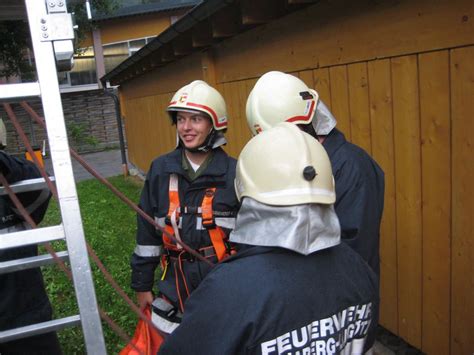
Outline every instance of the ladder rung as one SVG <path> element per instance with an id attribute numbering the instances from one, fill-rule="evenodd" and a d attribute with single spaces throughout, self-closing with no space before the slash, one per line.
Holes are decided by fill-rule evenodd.
<path id="1" fill-rule="evenodd" d="M 4 274 L 12 272 L 24 270 L 52 264 L 56 261 L 50 254 L 43 254 L 43 255 L 13 260 L 8 261 L 4 262 L 0 262 L 0 274 Z M 60 260 L 68 260 L 68 251 L 56 252 L 56 254 Z"/>
<path id="2" fill-rule="evenodd" d="M 23 180 L 10 185 L 11 188 L 15 194 L 25 192 L 44 189 L 48 187 L 44 178 L 37 178 L 33 179 Z M 7 195 L 7 192 L 6 192 L 4 187 L 0 185 L 0 195 Z M 50 177 L 51 181 L 55 181 L 54 177 Z"/>
<path id="3" fill-rule="evenodd" d="M 38 97 L 41 93 L 38 81 L 33 83 L 4 84 L 0 85 L 0 102 L 19 101 L 34 97 Z"/>
<path id="4" fill-rule="evenodd" d="M 42 334 L 63 329 L 70 326 L 80 325 L 80 315 L 75 315 L 59 319 L 56 319 L 49 321 L 26 326 L 8 330 L 0 332 L 0 343 L 6 342 L 18 339 L 25 338 L 30 336 Z"/>
<path id="5" fill-rule="evenodd" d="M 5 234 L 2 234 L 0 240 L 0 250 L 23 246 L 48 242 L 56 240 L 64 239 L 65 235 L 64 230 L 62 225 L 55 226 L 33 229 Z"/>

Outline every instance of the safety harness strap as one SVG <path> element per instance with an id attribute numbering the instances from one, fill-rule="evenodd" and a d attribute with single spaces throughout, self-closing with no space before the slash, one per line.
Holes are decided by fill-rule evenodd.
<path id="1" fill-rule="evenodd" d="M 177 174 L 171 174 L 169 182 L 169 207 L 167 217 L 171 223 L 165 225 L 165 231 L 179 239 L 179 231 L 177 227 L 177 221 L 179 221 L 179 210 L 180 204 L 178 188 L 178 178 Z M 177 243 L 177 245 L 165 234 L 163 234 L 163 243 L 166 248 L 180 249 L 183 247 Z"/>
<path id="2" fill-rule="evenodd" d="M 218 260 L 221 261 L 229 254 L 224 241 L 226 236 L 223 230 L 215 224 L 214 215 L 212 205 L 213 199 L 215 194 L 216 188 L 208 188 L 205 192 L 201 207 L 202 223 L 203 227 L 207 229 Z M 165 226 L 165 231 L 173 235 L 180 240 L 178 224 L 180 213 L 180 203 L 178 189 L 178 178 L 177 174 L 171 174 L 169 184 L 169 210 L 166 218 L 168 222 Z M 179 245 L 177 245 L 165 234 L 163 234 L 163 240 L 165 248 L 172 250 L 179 250 L 183 248 Z"/>
<path id="3" fill-rule="evenodd" d="M 209 233 L 212 244 L 216 252 L 216 255 L 219 261 L 223 260 L 226 255 L 226 247 L 224 243 L 225 235 L 221 228 L 217 227 L 215 224 L 212 207 L 212 203 L 215 193 L 216 188 L 208 188 L 205 193 L 202 203 L 202 223 L 205 228 L 207 228 Z"/>

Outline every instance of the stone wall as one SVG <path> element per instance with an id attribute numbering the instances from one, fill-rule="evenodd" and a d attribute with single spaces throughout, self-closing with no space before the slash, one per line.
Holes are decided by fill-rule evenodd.
<path id="1" fill-rule="evenodd" d="M 69 142 L 70 146 L 81 153 L 98 151 L 106 149 L 110 149 L 119 147 L 119 138 L 117 126 L 114 101 L 111 97 L 104 94 L 102 90 L 95 90 L 71 93 L 64 93 L 61 95 Z M 18 119 L 30 141 L 33 146 L 42 146 L 44 140 L 46 140 L 46 152 L 48 152 L 47 136 L 43 129 L 31 119 L 24 109 L 17 103 L 11 103 L 12 107 Z M 22 154 L 26 151 L 24 145 L 7 115 L 2 105 L 0 105 L 0 116 L 3 120 L 7 129 L 7 152 L 14 154 Z M 42 105 L 40 99 L 29 100 L 30 106 L 41 116 L 43 117 Z"/>

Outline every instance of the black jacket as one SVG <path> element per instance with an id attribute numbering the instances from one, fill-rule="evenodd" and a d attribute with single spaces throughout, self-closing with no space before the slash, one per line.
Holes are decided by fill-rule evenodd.
<path id="1" fill-rule="evenodd" d="M 234 184 L 236 160 L 228 156 L 222 149 L 218 148 L 213 151 L 213 156 L 206 169 L 194 181 L 189 181 L 186 173 L 182 166 L 183 149 L 179 148 L 154 160 L 148 172 L 140 200 L 140 207 L 148 214 L 161 222 L 167 216 L 169 205 L 169 177 L 173 173 L 178 175 L 178 188 L 181 207 L 200 207 L 207 187 L 217 187 L 213 203 L 213 210 L 228 213 L 228 220 L 233 222 L 239 205 L 234 189 Z M 151 291 L 154 283 L 154 273 L 160 262 L 158 252 L 148 254 L 140 252 L 140 247 L 146 247 L 157 248 L 163 244 L 160 232 L 138 215 L 137 240 L 137 247 L 132 256 L 131 264 L 132 268 L 132 288 L 136 291 Z M 181 239 L 193 249 L 198 249 L 212 245 L 208 231 L 204 229 L 198 229 L 197 223 L 199 215 L 193 213 L 182 215 Z M 199 260 L 194 261 L 183 263 L 184 275 L 188 284 L 189 292 L 196 288 L 211 267 Z M 177 307 L 177 298 L 174 265 L 170 264 L 167 269 L 164 280 L 158 280 L 158 289 L 163 294 Z M 226 234 L 230 233 L 231 228 L 223 228 Z M 211 262 L 218 262 L 214 257 Z"/>
<path id="2" fill-rule="evenodd" d="M 339 353 L 343 349 L 352 354 L 364 352 L 373 345 L 378 308 L 378 288 L 376 276 L 358 254 L 343 243 L 337 246 L 305 256 L 281 248 L 249 247 L 215 267 L 188 300 L 182 323 L 166 340 L 158 354 L 280 354 Z"/>
<path id="3" fill-rule="evenodd" d="M 51 307 L 44 288 L 43 279 L 39 268 L 0 275 L 0 330 L 10 329 L 21 326 L 51 319 Z M 0 169 L 9 183 L 41 177 L 40 173 L 34 164 L 24 159 L 18 159 L 0 151 Z M 24 219 L 16 210 L 9 197 L 0 195 L 0 238 L 6 233 L 27 229 Z M 33 220 L 38 223 L 42 220 L 47 209 L 51 193 L 46 189 L 36 191 L 27 192 L 16 195 L 30 214 Z M 32 245 L 12 249 L 0 250 L 0 261 L 7 261 L 22 258 L 38 256 L 37 245 Z"/>
<path id="4" fill-rule="evenodd" d="M 323 145 L 329 155 L 336 184 L 336 197 L 335 210 L 340 222 L 342 239 L 363 257 L 379 276 L 379 248 L 380 226 L 383 211 L 384 199 L 384 173 L 374 160 L 362 149 L 346 140 L 343 134 L 334 128 L 324 141 Z"/>

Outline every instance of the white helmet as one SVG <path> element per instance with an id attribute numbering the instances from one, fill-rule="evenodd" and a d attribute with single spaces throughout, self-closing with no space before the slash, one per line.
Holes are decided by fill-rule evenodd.
<path id="1" fill-rule="evenodd" d="M 248 125 L 254 135 L 260 132 L 270 128 L 281 122 L 288 122 L 306 125 L 312 123 L 317 135 L 326 135 L 336 126 L 336 120 L 325 106 L 319 99 L 319 95 L 315 90 L 311 89 L 300 79 L 292 75 L 277 71 L 272 71 L 265 74 L 257 81 L 248 98 L 246 106 L 246 113 Z"/>
<path id="2" fill-rule="evenodd" d="M 176 92 L 168 106 L 167 110 L 170 114 L 171 118 L 175 122 L 175 111 L 195 111 L 202 112 L 208 115 L 211 119 L 213 126 L 216 131 L 225 130 L 227 127 L 227 118 L 226 105 L 224 99 L 220 93 L 215 89 L 202 80 L 196 80 L 183 87 Z"/>
<path id="3" fill-rule="evenodd" d="M 333 204 L 335 200 L 335 188 L 330 161 L 325 149 L 316 139 L 300 130 L 296 125 L 284 122 L 279 124 L 275 127 L 252 138 L 243 149 L 238 159 L 235 183 L 236 194 L 239 200 L 246 196 L 264 204 L 278 206 L 286 206 L 313 203 L 318 204 Z"/>

